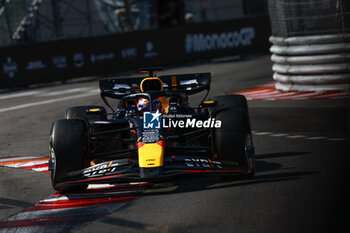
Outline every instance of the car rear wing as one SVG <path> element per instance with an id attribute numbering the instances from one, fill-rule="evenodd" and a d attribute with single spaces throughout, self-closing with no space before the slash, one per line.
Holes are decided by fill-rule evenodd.
<path id="1" fill-rule="evenodd" d="M 163 85 L 164 91 L 168 90 L 181 92 L 185 93 L 189 95 L 195 94 L 205 90 L 209 92 L 211 79 L 211 73 L 196 73 L 194 74 L 166 75 L 157 77 L 163 81 Z M 108 97 L 117 99 L 121 99 L 125 96 L 131 94 L 140 93 L 140 86 L 141 82 L 145 77 L 134 77 L 132 78 L 111 78 L 101 79 L 99 82 L 101 94 L 102 98 Z"/>

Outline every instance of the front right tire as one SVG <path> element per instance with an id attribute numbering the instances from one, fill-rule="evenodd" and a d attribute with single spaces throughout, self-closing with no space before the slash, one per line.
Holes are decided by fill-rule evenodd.
<path id="1" fill-rule="evenodd" d="M 252 138 L 250 122 L 249 118 L 247 100 L 243 95 L 226 95 L 222 96 L 216 96 L 211 99 L 217 101 L 217 106 L 212 109 L 211 114 L 217 120 L 221 120 L 222 124 L 222 127 L 214 130 L 214 136 L 213 141 L 215 150 L 219 159 L 227 163 L 228 166 L 233 165 L 237 166 L 240 168 L 248 171 L 247 176 L 254 176 L 255 170 L 254 148 Z"/>

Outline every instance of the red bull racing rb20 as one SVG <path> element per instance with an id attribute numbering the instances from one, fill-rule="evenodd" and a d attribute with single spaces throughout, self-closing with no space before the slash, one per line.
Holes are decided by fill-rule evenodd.
<path id="1" fill-rule="evenodd" d="M 67 109 L 65 119 L 55 121 L 52 126 L 50 137 L 50 155 L 49 166 L 53 188 L 58 191 L 64 191 L 87 188 L 88 184 L 145 181 L 155 182 L 174 177 L 190 174 L 218 174 L 224 177 L 240 174 L 246 176 L 253 176 L 255 172 L 254 150 L 246 98 L 241 95 L 224 95 L 207 98 L 210 89 L 211 73 L 205 73 L 157 76 L 153 73 L 161 68 L 146 68 L 139 71 L 143 73 L 148 73 L 147 77 L 123 78 L 106 78 L 99 81 L 101 98 L 111 110 L 109 114 L 103 106 L 78 106 Z M 202 92 L 205 96 L 198 106 L 191 107 L 188 100 L 190 96 Z M 120 100 L 116 109 L 109 103 L 108 98 Z"/>

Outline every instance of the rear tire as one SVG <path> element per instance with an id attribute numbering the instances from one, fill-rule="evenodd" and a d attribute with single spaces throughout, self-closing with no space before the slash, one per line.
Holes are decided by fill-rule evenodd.
<path id="1" fill-rule="evenodd" d="M 88 160 L 88 137 L 86 125 L 83 120 L 59 120 L 54 122 L 51 130 L 50 143 L 50 158 L 49 167 L 51 174 L 52 185 L 55 190 L 60 191 L 68 191 L 74 189 L 86 189 L 88 185 L 68 185 L 62 182 L 68 181 L 70 178 L 68 173 L 86 168 Z"/>
<path id="2" fill-rule="evenodd" d="M 250 122 L 248 112 L 248 107 L 246 99 L 243 95 L 226 95 L 224 96 L 218 96 L 211 99 L 218 102 L 217 106 L 213 108 L 211 113 L 216 120 L 221 120 L 222 124 L 222 128 L 216 129 L 215 128 L 213 141 L 215 150 L 219 158 L 223 161 L 224 167 L 226 162 L 228 167 L 233 165 L 238 166 L 242 169 L 247 169 L 249 173 L 243 175 L 251 177 L 255 175 L 255 169 L 254 148 L 252 139 Z M 223 177 L 227 177 L 225 174 Z"/>

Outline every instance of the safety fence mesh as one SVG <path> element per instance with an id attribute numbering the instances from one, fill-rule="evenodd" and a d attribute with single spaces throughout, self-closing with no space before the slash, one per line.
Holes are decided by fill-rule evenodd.
<path id="1" fill-rule="evenodd" d="M 134 31 L 168 27 L 172 27 L 183 24 L 190 24 L 211 21 L 232 20 L 230 19 L 267 15 L 267 0 L 0 0 L 0 47 L 4 46 L 64 39 L 90 37 L 101 36 L 122 33 L 130 31 Z"/>
<path id="2" fill-rule="evenodd" d="M 333 34 L 350 32 L 350 0 L 270 0 L 268 1 L 270 19 L 272 27 L 272 35 L 282 37 L 301 36 L 312 35 Z"/>

